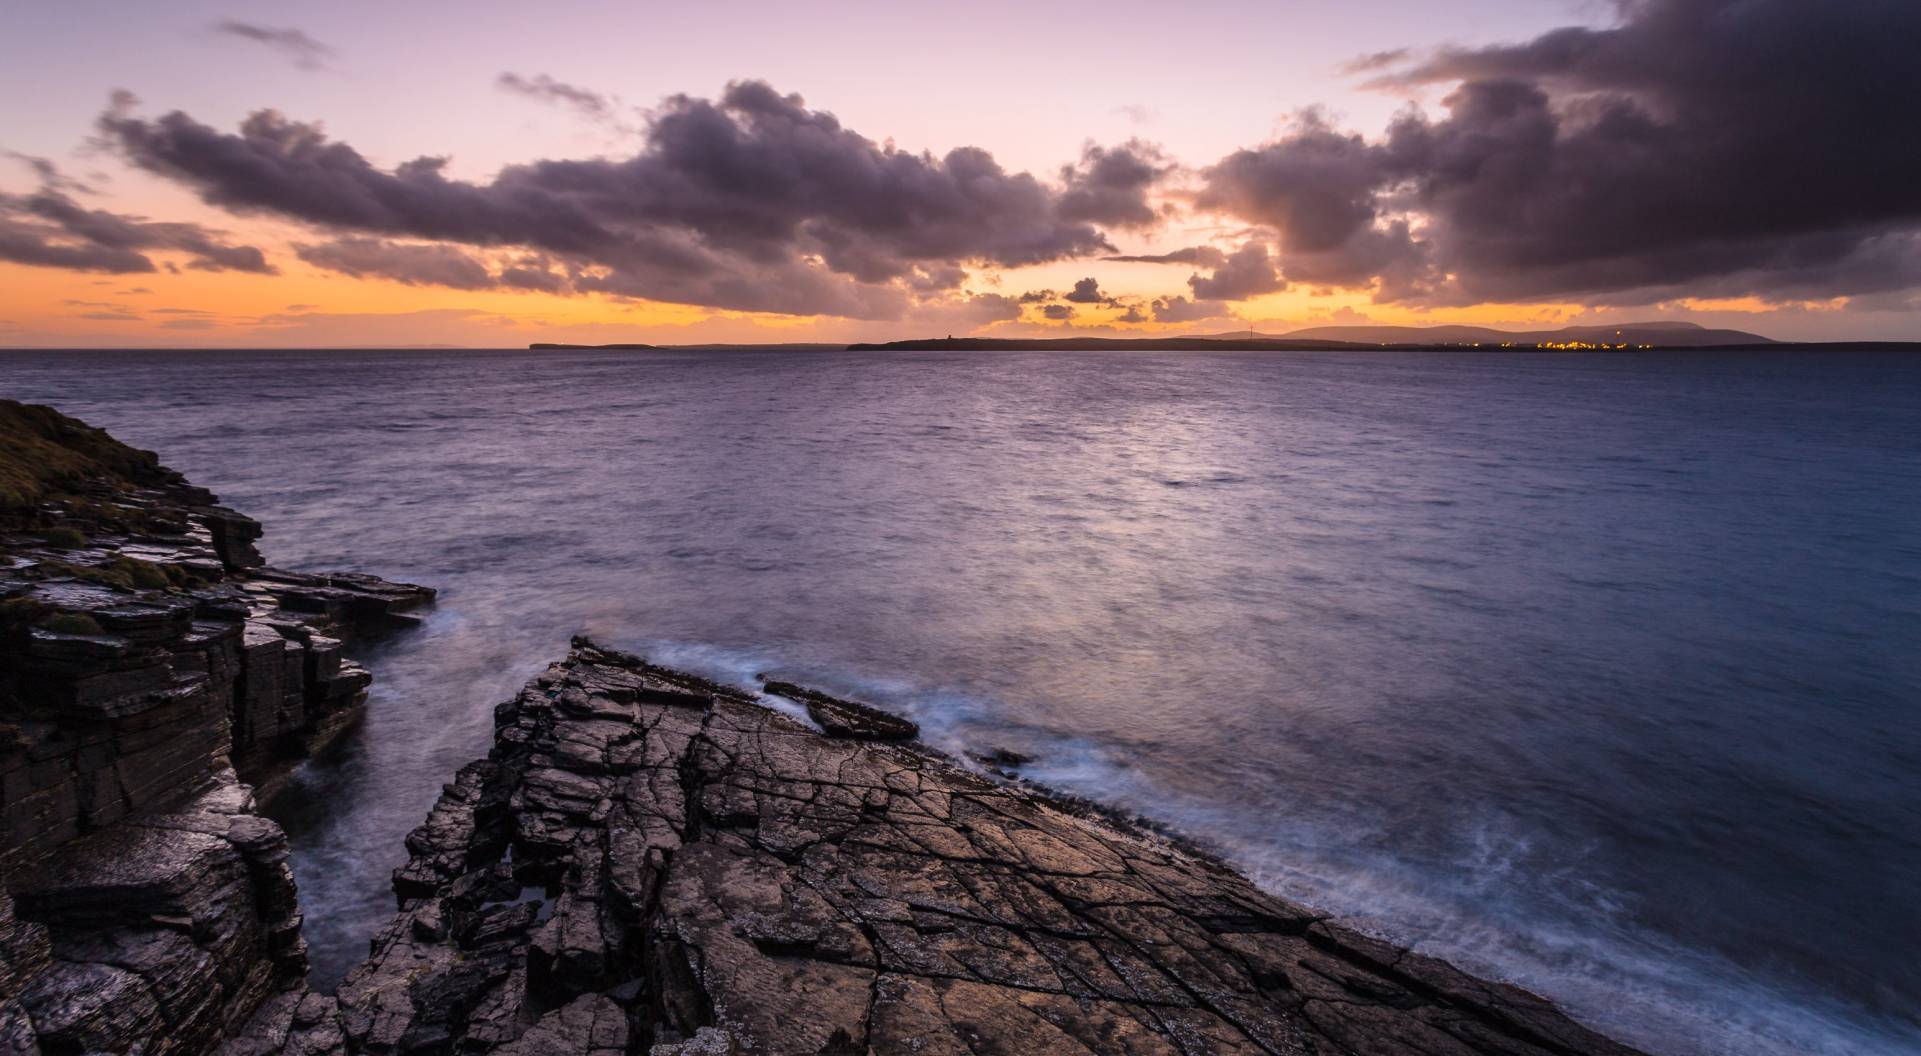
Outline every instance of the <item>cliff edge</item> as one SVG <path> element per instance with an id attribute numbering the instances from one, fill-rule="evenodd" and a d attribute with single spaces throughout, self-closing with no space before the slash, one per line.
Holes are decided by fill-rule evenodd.
<path id="1" fill-rule="evenodd" d="M 254 785 L 273 787 L 298 758 L 342 733 L 359 714 L 371 676 L 341 653 L 353 635 L 406 624 L 433 591 L 357 575 L 305 575 L 266 568 L 254 544 L 261 528 L 142 452 L 48 408 L 0 400 L 0 1053 L 204 1053 L 232 1033 L 271 994 L 302 982 L 307 963 L 284 833 L 254 811 Z"/>

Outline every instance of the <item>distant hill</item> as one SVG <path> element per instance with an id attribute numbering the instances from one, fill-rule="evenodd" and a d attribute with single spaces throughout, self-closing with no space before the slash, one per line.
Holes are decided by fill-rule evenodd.
<path id="1" fill-rule="evenodd" d="M 1578 343 L 1660 347 L 1664 348 L 1767 345 L 1777 343 L 1761 335 L 1730 329 L 1709 329 L 1690 322 L 1658 321 L 1619 324 L 1610 326 L 1571 326 L 1553 330 L 1507 331 L 1489 327 L 1450 325 L 1426 327 L 1372 325 L 1341 325 L 1312 327 L 1275 334 L 1253 334 L 1254 340 L 1322 341 L 1419 346 L 1446 345 L 1529 345 Z M 1248 341 L 1247 331 L 1199 336 L 1207 340 Z"/>
<path id="2" fill-rule="evenodd" d="M 848 347 L 845 343 L 723 343 L 660 345 L 633 343 L 589 344 L 535 342 L 527 347 L 532 350 L 639 350 L 662 351 L 840 351 Z"/>
<path id="3" fill-rule="evenodd" d="M 1059 338 L 936 338 L 847 345 L 849 351 L 1009 351 L 1032 350 L 1077 351 L 1128 350 L 1175 351 L 1298 351 L 1377 348 L 1378 344 L 1323 340 L 1297 340 L 1258 336 L 1252 341 L 1243 335 L 1228 335 L 1224 337 L 1111 338 L 1087 337 Z"/>
<path id="4" fill-rule="evenodd" d="M 1506 331 L 1488 327 L 1453 325 L 1426 327 L 1356 325 L 1311 327 L 1278 334 L 1239 332 L 1186 336 L 1019 338 L 947 337 L 845 345 L 818 344 L 653 346 L 642 344 L 591 345 L 534 343 L 534 349 L 755 350 L 825 351 L 830 349 L 907 351 L 1122 350 L 1185 351 L 1297 351 L 1388 348 L 1415 349 L 1462 348 L 1531 350 L 1537 347 L 1600 347 L 1615 349 L 1780 346 L 1781 342 L 1739 330 L 1704 328 L 1691 322 L 1631 322 L 1612 326 L 1575 326 L 1535 331 Z"/>

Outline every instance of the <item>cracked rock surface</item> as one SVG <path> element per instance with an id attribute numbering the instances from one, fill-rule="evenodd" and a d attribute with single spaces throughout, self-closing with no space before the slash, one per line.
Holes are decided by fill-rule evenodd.
<path id="1" fill-rule="evenodd" d="M 394 875 L 401 908 L 333 998 L 292 992 L 275 1000 L 227 1050 L 231 1054 L 359 1053 L 954 1054 L 992 1053 L 1626 1054 L 1631 1051 L 1571 1022 L 1542 999 L 1355 933 L 1262 892 L 1226 866 L 1115 822 L 1087 817 L 1028 788 L 988 780 L 926 749 L 856 728 L 828 735 L 755 703 L 750 696 L 577 639 L 571 654 L 498 709 L 495 750 L 461 770 L 408 842 L 411 860 Z"/>

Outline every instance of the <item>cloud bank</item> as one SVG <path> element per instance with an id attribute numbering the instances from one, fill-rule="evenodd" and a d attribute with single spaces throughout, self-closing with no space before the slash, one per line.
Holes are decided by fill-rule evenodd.
<path id="1" fill-rule="evenodd" d="M 1374 285 L 1378 299 L 1452 303 L 1602 296 L 1646 300 L 1683 291 L 1696 295 L 1830 296 L 1904 287 L 1921 281 L 1921 140 L 1910 127 L 1921 100 L 1921 66 L 1912 55 L 1921 34 L 1921 5 L 1895 0 L 1629 0 L 1614 28 L 1564 28 L 1519 45 L 1448 51 L 1409 64 L 1392 52 L 1368 59 L 1377 85 L 1404 88 L 1449 83 L 1442 118 L 1406 112 L 1377 141 L 1338 131 L 1310 110 L 1272 144 L 1235 152 L 1206 169 L 1197 204 L 1277 232 L 1288 278 L 1317 285 Z"/>
<path id="2" fill-rule="evenodd" d="M 23 195 L 0 193 L 0 260 L 26 265 L 116 274 L 151 273 L 171 264 L 155 262 L 150 253 L 163 252 L 185 255 L 187 268 L 208 271 L 234 271 L 273 275 L 276 271 L 257 247 L 228 243 L 218 233 L 196 224 L 154 221 L 82 206 L 51 180 L 38 191 Z"/>
<path id="3" fill-rule="evenodd" d="M 718 101 L 673 96 L 652 116 L 640 152 L 624 159 L 546 160 L 508 167 L 487 183 L 449 179 L 444 158 L 423 157 L 383 170 L 315 125 L 259 110 L 233 132 L 221 132 L 178 111 L 147 120 L 118 105 L 101 116 L 98 130 L 131 164 L 185 184 L 207 202 L 234 212 L 283 218 L 337 234 L 425 240 L 476 247 L 520 247 L 551 256 L 566 269 L 573 290 L 743 310 L 881 318 L 897 317 L 918 297 L 947 294 L 965 277 L 961 266 L 1015 267 L 1113 251 L 1100 224 L 1139 223 L 1154 170 L 1132 147 L 1088 151 L 1061 188 L 1004 169 L 984 150 L 963 146 L 939 158 L 879 146 L 793 96 L 753 81 L 732 84 Z"/>
<path id="4" fill-rule="evenodd" d="M 217 128 L 179 111 L 145 117 L 122 95 L 97 121 L 98 138 L 133 166 L 186 187 L 221 210 L 299 225 L 291 250 L 306 265 L 339 274 L 426 286 L 643 299 L 730 310 L 870 320 L 1010 321 L 1030 304 L 1057 321 L 1112 309 L 1123 323 L 1174 323 L 1227 316 L 1231 304 L 1293 288 L 1365 290 L 1375 301 L 1423 307 L 1568 301 L 1637 306 L 1688 297 L 1890 302 L 1921 286 L 1921 139 L 1910 127 L 1921 108 L 1921 5 L 1909 0 L 1619 0 L 1613 25 L 1560 29 L 1511 46 L 1369 53 L 1342 68 L 1384 90 L 1434 94 L 1439 103 L 1405 109 L 1378 135 L 1358 134 L 1313 108 L 1297 113 L 1278 138 L 1187 167 L 1144 140 L 1084 145 L 1075 160 L 1041 176 L 1008 170 L 979 146 L 916 154 L 874 141 L 761 81 L 734 82 L 716 99 L 674 95 L 644 115 L 613 97 L 539 74 L 500 73 L 496 87 L 632 133 L 624 156 L 528 160 L 485 179 L 458 179 L 443 156 L 380 166 L 315 124 L 261 109 L 233 128 Z M 0 195 L 0 259 L 39 266 L 124 274 L 173 267 L 272 273 L 264 253 L 197 224 L 161 223 L 80 204 L 90 190 L 29 157 L 42 179 L 37 192 Z M 1183 268 L 1156 294 L 1104 288 L 1091 276 L 1064 292 L 984 293 L 985 272 L 1088 259 Z M 273 48 L 310 69 L 332 52 L 300 31 L 227 21 L 217 31 Z M 1162 253 L 1120 252 L 1117 236 L 1153 242 L 1181 228 L 1195 233 Z"/>

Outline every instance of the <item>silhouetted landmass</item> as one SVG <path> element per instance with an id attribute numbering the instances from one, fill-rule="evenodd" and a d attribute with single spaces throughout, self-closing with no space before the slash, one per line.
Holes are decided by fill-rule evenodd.
<path id="1" fill-rule="evenodd" d="M 849 347 L 844 343 L 799 342 L 781 343 L 717 343 L 662 345 L 634 343 L 588 344 L 539 342 L 528 345 L 530 350 L 640 350 L 663 351 L 841 351 Z"/>
<path id="2" fill-rule="evenodd" d="M 1314 327 L 1277 334 L 1243 331 L 1209 335 L 1122 337 L 1091 336 L 1002 338 L 970 337 L 917 338 L 875 343 L 832 344 L 822 343 L 673 345 L 534 343 L 530 349 L 705 351 L 1316 351 L 1363 350 L 1418 351 L 1473 349 L 1485 351 L 1600 351 L 1810 349 L 1834 351 L 1921 351 L 1921 342 L 1873 341 L 1821 342 L 1785 342 L 1741 330 L 1705 328 L 1688 322 L 1662 321 L 1599 326 L 1573 326 L 1541 331 L 1505 331 L 1489 327 L 1454 325 L 1427 327 L 1354 325 Z"/>
<path id="3" fill-rule="evenodd" d="M 920 350 L 973 351 L 1042 350 L 1079 351 L 1122 350 L 1159 351 L 1298 351 L 1376 348 L 1380 346 L 1344 341 L 1318 341 L 1265 338 L 1233 340 L 1198 337 L 1132 338 L 948 338 L 905 340 L 881 343 L 859 343 L 846 346 L 851 351 L 897 351 Z"/>
<path id="4" fill-rule="evenodd" d="M 1246 331 L 1220 334 L 1165 337 L 1107 337 L 1085 336 L 1050 338 L 939 337 L 841 345 L 820 343 L 670 345 L 619 344 L 593 345 L 535 343 L 532 349 L 632 349 L 672 351 L 1294 351 L 1382 350 L 1395 351 L 1463 350 L 1533 352 L 1538 351 L 1791 350 L 1921 352 L 1921 342 L 1880 341 L 1803 342 L 1781 341 L 1745 331 L 1707 328 L 1684 322 L 1656 322 L 1598 326 L 1566 327 L 1549 331 L 1506 331 L 1485 327 L 1448 325 L 1432 327 L 1326 326 L 1275 334 Z"/>
<path id="5" fill-rule="evenodd" d="M 1655 322 L 1599 326 L 1576 326 L 1547 331 L 1505 331 L 1488 327 L 1451 325 L 1431 327 L 1383 326 L 1322 326 L 1274 334 L 1247 331 L 1176 337 L 1021 339 L 965 338 L 926 339 L 848 346 L 852 349 L 927 350 L 1070 350 L 1125 349 L 1179 351 L 1249 350 L 1254 351 L 1381 349 L 1418 350 L 1452 348 L 1535 350 L 1642 350 L 1671 348 L 1754 347 L 1781 344 L 1763 336 L 1738 330 L 1708 329 L 1686 322 Z"/>
<path id="6" fill-rule="evenodd" d="M 1254 339 L 1273 339 L 1354 342 L 1371 345 L 1444 346 L 1504 344 L 1538 346 L 1594 344 L 1661 347 L 1665 348 L 1738 346 L 1742 347 L 1776 344 L 1772 339 L 1754 333 L 1729 329 L 1711 329 L 1680 321 L 1655 321 L 1606 325 L 1570 326 L 1549 330 L 1513 331 L 1470 325 L 1446 325 L 1427 327 L 1376 325 L 1334 325 L 1305 328 L 1274 335 L 1252 334 Z M 1219 339 L 1247 339 L 1244 331 L 1212 335 L 1197 335 Z"/>

